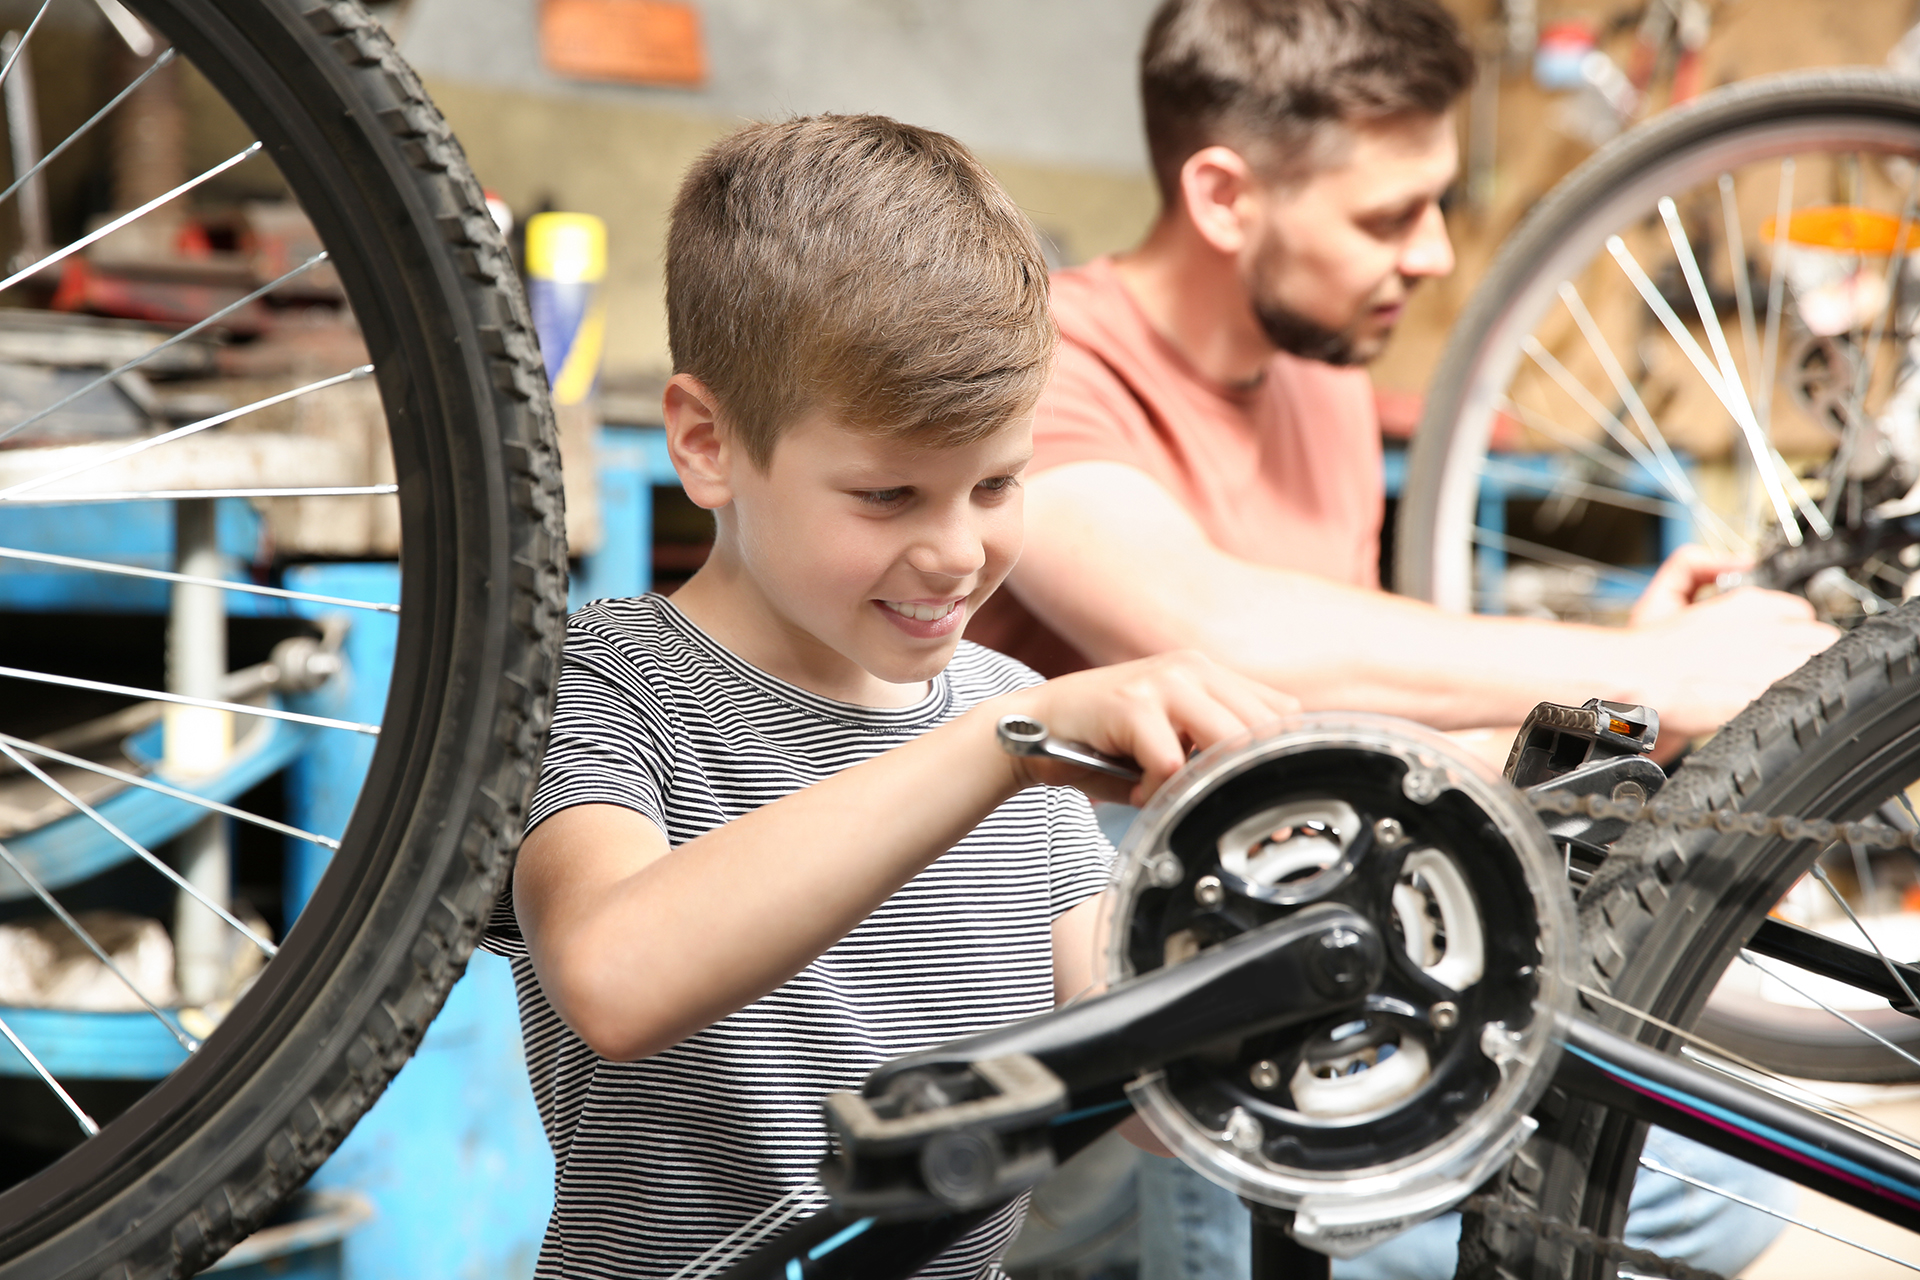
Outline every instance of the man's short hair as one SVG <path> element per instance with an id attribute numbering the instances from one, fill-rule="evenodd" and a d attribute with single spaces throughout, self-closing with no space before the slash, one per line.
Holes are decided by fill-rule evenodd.
<path id="1" fill-rule="evenodd" d="M 674 368 L 701 380 L 717 399 L 721 417 L 763 469 L 782 430 L 809 412 L 825 411 L 845 426 L 937 445 L 959 445 L 983 438 L 1033 408 L 1048 376 L 1055 337 L 1042 252 L 1027 218 L 965 147 L 946 135 L 872 115 L 823 115 L 748 126 L 719 141 L 691 167 L 674 204 L 666 260 L 669 339 Z"/>
<path id="2" fill-rule="evenodd" d="M 1171 206 L 1178 200 L 1180 171 L 1187 158 L 1207 145 L 1226 145 L 1243 154 L 1263 178 L 1276 183 L 1299 182 L 1321 168 L 1348 126 L 1444 112 L 1471 83 L 1476 64 L 1459 25 L 1436 0 L 1165 0 L 1150 23 L 1141 58 L 1141 90 L 1149 150 L 1162 197 Z"/>

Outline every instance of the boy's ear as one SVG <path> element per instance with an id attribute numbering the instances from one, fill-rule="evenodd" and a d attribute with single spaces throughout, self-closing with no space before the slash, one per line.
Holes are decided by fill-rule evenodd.
<path id="1" fill-rule="evenodd" d="M 696 505 L 711 510 L 726 506 L 732 500 L 731 476 L 736 450 L 730 434 L 720 421 L 717 399 L 703 383 L 687 374 L 677 372 L 669 381 L 663 394 L 663 413 L 670 455 L 685 492 Z"/>

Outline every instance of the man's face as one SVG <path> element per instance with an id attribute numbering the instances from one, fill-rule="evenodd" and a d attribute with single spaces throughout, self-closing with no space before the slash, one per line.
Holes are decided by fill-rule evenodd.
<path id="1" fill-rule="evenodd" d="M 1340 159 L 1300 183 L 1267 191 L 1258 205 L 1258 225 L 1241 256 L 1241 276 L 1257 319 L 1274 345 L 1295 355 L 1339 365 L 1363 364 L 1380 354 L 1419 279 L 1450 273 L 1454 259 L 1437 201 L 1457 172 L 1457 146 L 1450 114 L 1353 127 Z"/>
<path id="2" fill-rule="evenodd" d="M 816 412 L 780 436 L 765 472 L 744 463 L 735 474 L 733 514 L 741 559 L 768 641 L 835 687 L 848 690 L 860 682 L 859 670 L 890 685 L 928 680 L 947 665 L 972 611 L 1004 580 L 1023 542 L 1019 478 L 1032 454 L 1030 415 L 973 444 L 926 448 L 849 429 Z"/>

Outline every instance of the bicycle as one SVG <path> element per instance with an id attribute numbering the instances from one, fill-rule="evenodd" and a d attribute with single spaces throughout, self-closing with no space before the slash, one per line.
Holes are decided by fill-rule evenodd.
<path id="1" fill-rule="evenodd" d="M 1920 776 L 1920 603 L 1867 621 L 1755 703 L 1665 782 L 1643 754 L 1657 726 L 1641 707 L 1540 708 L 1508 762 L 1530 791 L 1509 788 L 1435 734 L 1383 718 L 1323 714 L 1198 757 L 1154 799 L 1121 853 L 1107 992 L 1023 1023 L 893 1061 L 824 1108 L 833 1143 L 818 1188 L 746 1225 L 682 1278 L 904 1276 L 1066 1156 L 1138 1108 L 1163 1143 L 1255 1206 L 1255 1275 L 1305 1275 L 1450 1205 L 1464 1208 L 1461 1275 L 1707 1274 L 1624 1244 L 1620 1234 L 1647 1124 L 1661 1125 L 1911 1230 L 1920 1230 L 1920 1143 L 1719 1049 L 1693 1029 L 1707 995 L 1734 959 L 1841 980 L 1906 1010 L 1919 1010 L 1920 968 L 1888 959 L 1870 933 L 1838 941 L 1767 918 L 1773 903 L 1835 839 L 1916 851 L 1916 833 L 1864 818 Z"/>
<path id="2" fill-rule="evenodd" d="M 2 767 L 103 854 L 86 865 L 36 857 L 27 839 L 0 841 L 8 900 L 32 901 L 53 914 L 145 1008 L 118 1018 L 169 1054 L 146 1078 L 115 1091 L 55 1073 L 1 1015 L 11 1124 L 31 1113 L 52 1148 L 0 1143 L 0 1275 L 183 1275 L 204 1267 L 266 1219 L 340 1141 L 404 1061 L 459 974 L 499 895 L 539 760 L 564 622 L 565 559 L 557 455 L 543 372 L 510 255 L 457 144 L 380 27 L 358 5 L 340 0 L 132 0 L 139 17 L 110 1 L 48 0 L 0 55 L 0 78 L 21 73 L 37 39 L 94 25 L 133 59 L 131 82 L 17 175 L 0 199 L 24 196 L 115 128 L 133 100 L 190 66 L 252 133 L 214 164 L 170 178 L 103 225 L 58 248 L 26 239 L 0 290 L 31 288 L 158 224 L 148 247 L 206 230 L 172 213 L 236 177 L 289 192 L 325 249 L 276 266 L 160 331 L 104 328 L 121 352 L 0 429 L 0 514 L 36 505 L 74 513 L 46 527 L 79 531 L 94 503 L 177 503 L 184 563 L 163 569 L 4 539 L 3 564 L 172 593 L 175 679 L 166 686 L 84 670 L 84 637 L 127 625 L 35 615 L 10 577 Z M 104 863 L 134 867 L 151 893 L 182 894 L 264 966 L 236 1001 L 179 1009 L 133 982 L 58 898 Z M 325 500 L 356 517 L 397 523 L 399 602 L 344 598 L 232 572 L 219 556 L 214 504 Z M 304 830 L 243 807 L 176 763 L 170 737 L 195 727 L 270 725 L 320 740 L 371 742 L 366 780 L 341 831 Z M 314 851 L 312 896 L 284 936 L 273 940 L 212 880 L 171 868 L 148 847 L 211 819 L 249 824 Z M 253 351 L 230 337 L 307 314 L 337 340 L 270 393 L 213 411 L 169 390 L 164 377 Z M 288 407 L 377 425 L 369 471 L 390 455 L 393 474 L 327 475 L 325 441 L 276 454 L 273 431 L 248 436 L 252 470 L 237 475 L 231 433 Z M 355 628 L 397 618 L 391 692 L 377 723 L 340 715 L 342 626 L 300 619 L 336 613 Z M 273 618 L 286 643 L 243 671 L 185 672 L 219 648 L 225 600 Z M 136 401 L 137 430 L 122 438 L 77 444 L 46 436 L 70 407 L 117 391 Z M 18 309 L 7 311 L 14 345 L 95 333 Z M 44 669 L 17 661 L 23 635 L 49 635 Z M 143 828 L 111 807 L 122 795 L 149 805 Z M 197 618 L 203 629 L 182 643 L 181 618 Z M 253 749 L 252 731 L 216 761 Z"/>

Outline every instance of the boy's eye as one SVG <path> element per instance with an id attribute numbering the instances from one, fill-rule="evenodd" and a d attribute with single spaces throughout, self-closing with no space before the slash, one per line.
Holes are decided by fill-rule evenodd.
<path id="1" fill-rule="evenodd" d="M 995 477 L 981 481 L 976 487 L 991 493 L 1002 493 L 1014 487 L 1018 481 L 1013 475 Z"/>
<path id="2" fill-rule="evenodd" d="M 896 505 L 905 499 L 911 491 L 907 487 L 856 491 L 855 496 L 864 504 L 877 507 L 888 507 Z"/>

